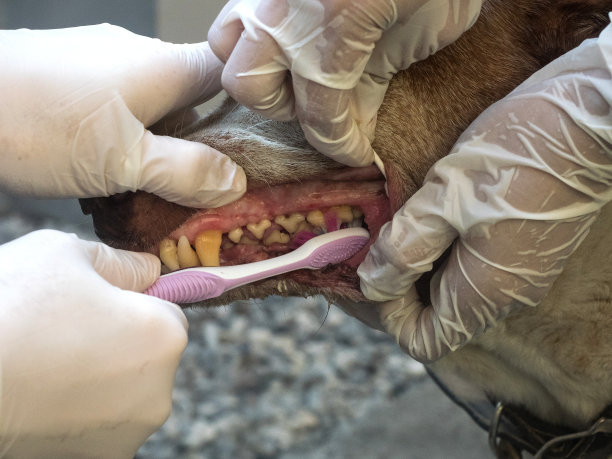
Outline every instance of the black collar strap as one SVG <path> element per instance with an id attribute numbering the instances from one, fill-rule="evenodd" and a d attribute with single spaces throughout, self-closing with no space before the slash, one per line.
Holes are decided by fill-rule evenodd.
<path id="1" fill-rule="evenodd" d="M 574 431 L 551 424 L 546 423 L 528 413 L 523 409 L 497 402 L 489 428 L 489 442 L 490 446 L 498 458 L 521 457 L 520 452 L 524 450 L 534 455 L 534 459 L 555 458 L 608 458 L 612 451 L 612 417 L 602 414 L 589 428 L 582 431 Z M 512 429 L 508 430 L 507 424 L 511 425 Z"/>
<path id="2" fill-rule="evenodd" d="M 503 404 L 492 400 L 483 392 L 472 386 L 469 382 L 459 378 L 455 375 L 427 368 L 429 374 L 443 391 L 456 403 L 464 409 L 480 427 L 489 432 L 489 443 L 496 457 L 507 459 L 520 459 L 523 451 L 533 454 L 535 459 L 562 458 L 608 458 L 612 453 L 612 406 L 606 408 L 593 424 L 585 431 L 575 431 L 562 426 L 553 425 L 537 418 L 522 408 Z"/>

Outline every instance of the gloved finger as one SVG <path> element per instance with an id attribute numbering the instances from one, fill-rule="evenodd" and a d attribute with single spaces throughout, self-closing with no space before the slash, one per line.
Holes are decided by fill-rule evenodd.
<path id="1" fill-rule="evenodd" d="M 173 349 L 178 347 L 181 353 L 185 346 L 179 344 L 187 339 L 180 330 L 186 331 L 188 327 L 188 322 L 181 309 L 175 304 L 157 298 L 139 294 L 151 285 L 159 278 L 161 265 L 160 260 L 152 254 L 132 252 L 113 248 L 99 242 L 79 240 L 80 246 L 84 251 L 93 268 L 100 277 L 118 289 L 106 292 L 107 295 L 116 295 L 113 304 L 130 304 L 129 308 L 121 309 L 121 314 L 132 314 L 136 320 L 140 320 L 143 316 L 160 318 L 161 314 L 165 319 L 158 321 L 166 334 L 169 330 L 170 319 L 174 320 L 179 328 L 171 340 L 179 342 L 178 346 L 172 346 Z M 148 326 L 153 326 L 153 322 L 149 321 Z M 158 332 L 155 336 L 162 336 Z"/>
<path id="2" fill-rule="evenodd" d="M 222 90 L 221 79 L 223 64 L 214 54 L 207 42 L 192 44 L 177 44 L 163 43 L 159 49 L 140 63 L 135 63 L 128 78 L 117 82 L 119 86 L 126 103 L 136 118 L 146 126 L 153 124 L 169 113 L 187 107 L 193 107 L 207 100 Z M 134 79 L 138 79 L 138 84 L 133 84 Z"/>
<path id="3" fill-rule="evenodd" d="M 105 281 L 122 290 L 128 290 L 136 292 L 142 292 L 156 281 L 160 274 L 160 260 L 152 254 L 131 252 L 110 247 L 100 242 L 92 241 L 78 240 L 93 268 Z"/>
<path id="4" fill-rule="evenodd" d="M 446 184 L 438 177 L 433 176 L 419 189 L 394 216 L 391 222 L 386 223 L 381 229 L 377 238 L 357 272 L 361 280 L 361 289 L 366 297 L 375 301 L 386 301 L 403 297 L 413 288 L 414 283 L 422 274 L 431 270 L 434 261 L 438 259 L 452 243 L 458 234 L 455 228 L 444 216 L 447 209 L 452 209 L 451 216 L 455 218 L 461 218 L 459 202 L 460 196 L 454 195 L 453 190 L 446 192 Z"/>
<path id="5" fill-rule="evenodd" d="M 352 115 L 360 130 L 370 141 L 373 141 L 375 133 L 378 111 L 381 106 L 389 85 L 389 81 L 376 78 L 364 72 L 357 85 L 353 90 L 351 102 L 351 107 Z"/>
<path id="6" fill-rule="evenodd" d="M 169 201 L 192 207 L 217 207 L 235 200 L 242 196 L 246 190 L 246 177 L 242 168 L 232 161 L 229 157 L 206 145 L 200 143 L 169 137 L 156 136 L 146 130 L 142 142 L 140 176 L 136 188 L 155 194 Z"/>
<path id="7" fill-rule="evenodd" d="M 232 0 L 227 2 L 209 29 L 208 36 L 208 41 L 212 50 L 219 59 L 223 62 L 227 62 L 244 30 L 244 27 L 238 16 L 229 14 L 240 0 Z"/>
<path id="8" fill-rule="evenodd" d="M 268 118 L 280 121 L 289 121 L 295 117 L 293 93 L 287 71 L 289 65 L 282 51 L 271 36 L 262 31 L 256 31 L 255 41 L 245 34 L 240 38 L 227 62 L 223 71 L 222 80 L 223 87 L 235 100 Z"/>
<path id="9" fill-rule="evenodd" d="M 295 100 L 295 111 L 306 138 L 312 146 L 325 155 L 343 164 L 356 167 L 370 165 L 374 159 L 374 154 L 368 138 L 365 133 L 361 131 L 353 116 L 351 105 L 352 90 L 346 90 L 330 88 L 304 78 L 293 73 L 293 88 Z"/>

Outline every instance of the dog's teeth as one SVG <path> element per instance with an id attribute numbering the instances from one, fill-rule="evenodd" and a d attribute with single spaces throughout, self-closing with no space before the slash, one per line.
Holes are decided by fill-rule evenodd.
<path id="1" fill-rule="evenodd" d="M 235 243 L 239 243 L 241 238 L 243 234 L 243 232 L 242 228 L 238 227 L 229 232 L 228 234 L 228 238 Z"/>
<path id="2" fill-rule="evenodd" d="M 363 217 L 364 213 L 363 212 L 360 208 L 352 207 L 352 213 L 354 218 L 357 219 Z"/>
<path id="3" fill-rule="evenodd" d="M 283 215 L 277 216 L 273 221 L 278 224 L 284 228 L 287 232 L 291 234 L 295 233 L 297 229 L 299 224 L 305 220 L 305 218 L 302 214 L 294 213 L 287 217 Z"/>
<path id="4" fill-rule="evenodd" d="M 300 223 L 299 223 L 297 227 L 296 232 L 304 231 L 313 232 L 314 229 L 312 225 L 305 221 Z"/>
<path id="5" fill-rule="evenodd" d="M 310 224 L 316 227 L 325 228 L 325 219 L 323 213 L 319 210 L 315 210 L 311 211 L 307 214 L 306 219 Z"/>
<path id="6" fill-rule="evenodd" d="M 246 236 L 244 236 L 240 239 L 239 244 L 242 245 L 259 245 L 259 242 L 250 238 Z"/>
<path id="7" fill-rule="evenodd" d="M 177 245 L 175 241 L 171 239 L 167 238 L 161 241 L 160 246 L 160 258 L 163 264 L 171 271 L 175 271 L 180 268 L 178 256 L 177 251 Z"/>
<path id="8" fill-rule="evenodd" d="M 358 228 L 363 226 L 363 218 L 356 218 L 358 219 L 354 219 L 352 222 L 347 224 L 348 227 L 353 228 Z"/>
<path id="9" fill-rule="evenodd" d="M 265 219 L 255 223 L 251 223 L 247 225 L 247 229 L 258 239 L 260 240 L 262 239 L 266 229 L 267 229 L 272 225 L 269 219 Z"/>
<path id="10" fill-rule="evenodd" d="M 286 244 L 290 241 L 290 237 L 288 234 L 280 232 L 279 230 L 275 230 L 264 239 L 264 245 L 268 246 L 273 244 L 276 243 Z"/>
<path id="11" fill-rule="evenodd" d="M 186 236 L 182 235 L 179 239 L 177 247 L 177 251 L 179 264 L 181 268 L 188 268 L 200 266 L 200 263 L 196 252 L 192 249 Z"/>
<path id="12" fill-rule="evenodd" d="M 207 230 L 198 235 L 195 240 L 195 247 L 197 255 L 202 266 L 207 267 L 220 266 L 220 260 L 219 255 L 222 238 L 222 233 L 218 230 Z"/>
<path id="13" fill-rule="evenodd" d="M 346 205 L 340 206 L 334 206 L 330 209 L 335 212 L 339 220 L 343 223 L 348 223 L 352 222 L 354 218 L 352 210 L 350 206 Z"/>

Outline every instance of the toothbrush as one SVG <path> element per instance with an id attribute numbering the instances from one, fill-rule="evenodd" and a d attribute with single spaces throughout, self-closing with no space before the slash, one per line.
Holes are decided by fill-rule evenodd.
<path id="1" fill-rule="evenodd" d="M 222 267 L 210 267 L 190 268 L 163 275 L 143 293 L 176 303 L 192 303 L 220 296 L 224 292 L 243 285 L 284 273 L 300 269 L 319 269 L 331 264 L 337 264 L 351 257 L 367 244 L 369 237 L 368 231 L 362 228 L 348 228 L 323 234 L 309 240 L 292 252 L 274 258 L 247 264 Z"/>

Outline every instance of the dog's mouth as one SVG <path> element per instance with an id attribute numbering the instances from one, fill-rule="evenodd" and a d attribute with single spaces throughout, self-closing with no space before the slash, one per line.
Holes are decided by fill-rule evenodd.
<path id="1" fill-rule="evenodd" d="M 342 263 L 319 270 L 301 270 L 283 275 L 283 279 L 296 282 L 302 287 L 330 290 L 341 296 L 354 298 L 360 295 L 356 269 L 363 259 L 382 225 L 391 218 L 389 202 L 384 189 L 384 179 L 375 167 L 336 170 L 319 179 L 297 183 L 289 183 L 272 186 L 259 186 L 250 190 L 239 200 L 222 207 L 198 211 L 161 241 L 159 245 L 148 249 L 161 258 L 164 273 L 194 266 L 227 266 L 255 262 L 288 253 L 316 235 L 349 227 L 364 227 L 370 231 L 370 242 L 354 256 Z M 285 283 L 286 294 L 295 294 Z M 311 294 L 298 287 L 299 294 Z"/>

